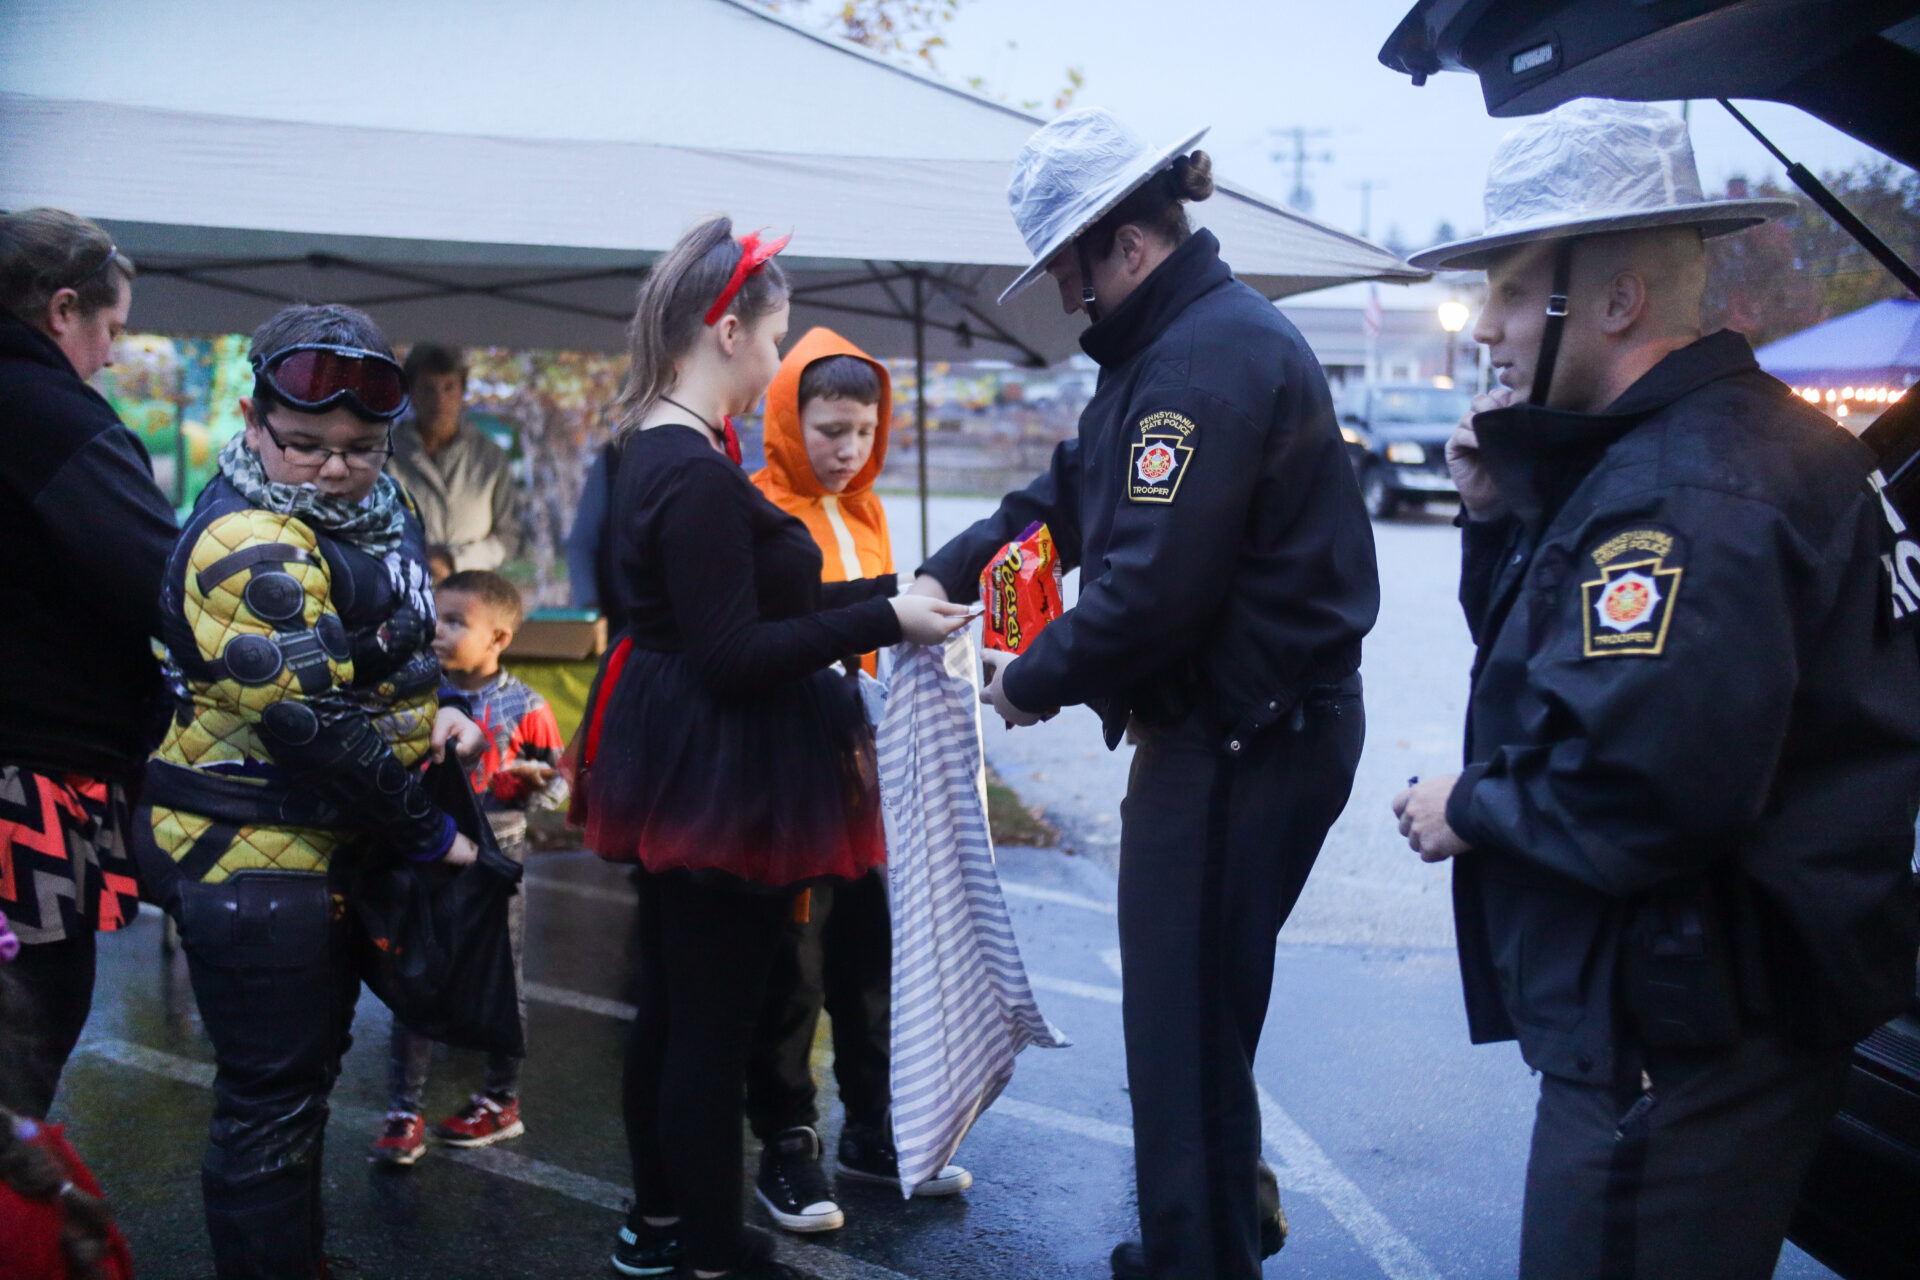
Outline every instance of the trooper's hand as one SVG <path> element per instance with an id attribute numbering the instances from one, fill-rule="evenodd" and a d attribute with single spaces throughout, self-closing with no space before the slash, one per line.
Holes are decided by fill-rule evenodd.
<path id="1" fill-rule="evenodd" d="M 949 600 L 949 596 L 943 584 L 935 577 L 925 574 L 915 576 L 905 594 L 916 596 L 923 596 L 944 602 Z"/>
<path id="2" fill-rule="evenodd" d="M 443 859 L 444 864 L 453 867 L 464 867 L 474 863 L 478 855 L 478 848 L 474 841 L 463 834 L 456 834 Z"/>
<path id="3" fill-rule="evenodd" d="M 1474 397 L 1468 414 L 1463 417 L 1446 444 L 1445 452 L 1448 468 L 1463 504 L 1472 518 L 1485 519 L 1497 512 L 1503 502 L 1484 464 L 1473 422 L 1474 415 L 1512 405 L 1514 392 L 1505 386 L 1497 386 L 1491 390 Z"/>
<path id="4" fill-rule="evenodd" d="M 1417 780 L 1393 799 L 1393 810 L 1399 821 L 1399 831 L 1425 863 L 1439 862 L 1468 851 L 1470 847 L 1449 826 L 1446 819 L 1446 806 L 1458 775 L 1449 776 Z"/>
<path id="5" fill-rule="evenodd" d="M 451 740 L 461 761 L 471 761 L 484 750 L 486 743 L 485 735 L 469 716 L 452 707 L 441 707 L 436 714 L 431 739 L 431 758 L 437 763 L 445 760 L 447 743 Z"/>
<path id="6" fill-rule="evenodd" d="M 903 640 L 912 644 L 929 645 L 941 643 L 953 632 L 966 625 L 970 617 L 970 610 L 965 606 L 931 598 L 926 594 L 910 594 L 890 599 L 901 626 Z"/>
<path id="7" fill-rule="evenodd" d="M 1058 714 L 1057 708 L 1043 713 L 1029 712 L 1012 703 L 1005 693 L 1003 675 L 1018 660 L 1016 655 L 990 649 L 982 650 L 983 662 L 987 670 L 988 682 L 981 691 L 981 701 L 992 707 L 1009 727 L 1026 727 L 1049 719 Z"/>

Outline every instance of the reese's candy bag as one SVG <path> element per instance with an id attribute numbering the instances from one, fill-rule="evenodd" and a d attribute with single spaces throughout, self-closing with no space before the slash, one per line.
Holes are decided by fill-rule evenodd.
<path id="1" fill-rule="evenodd" d="M 1046 524 L 1037 522 L 995 554 L 979 576 L 985 611 L 984 648 L 1022 654 L 1044 627 L 1064 611 L 1061 594 L 1059 556 Z"/>

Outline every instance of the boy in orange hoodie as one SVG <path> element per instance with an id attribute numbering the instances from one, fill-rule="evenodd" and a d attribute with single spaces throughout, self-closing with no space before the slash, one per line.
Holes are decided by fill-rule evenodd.
<path id="1" fill-rule="evenodd" d="M 840 1177 L 898 1184 L 889 1118 L 891 937 L 883 870 L 878 869 L 849 884 L 811 888 L 809 919 L 794 929 L 769 978 L 768 998 L 747 1072 L 747 1112 L 763 1150 L 756 1194 L 779 1226 L 797 1232 L 836 1230 L 845 1222 L 821 1166 L 817 1098 L 808 1058 L 823 1005 L 831 1019 L 837 1080 L 846 1118 L 837 1150 Z M 764 436 L 767 465 L 751 478 L 773 503 L 804 522 L 823 552 L 822 580 L 837 581 L 895 573 L 886 515 L 873 485 L 883 467 L 892 408 L 886 367 L 831 330 L 815 327 L 794 344 L 767 392 Z M 925 1197 L 957 1193 L 972 1184 L 969 1172 L 951 1164 L 915 1193 Z M 874 672 L 874 654 L 860 658 L 867 672 Z"/>
<path id="2" fill-rule="evenodd" d="M 764 442 L 767 462 L 751 479 L 775 505 L 803 521 L 823 552 L 822 581 L 832 582 L 895 573 L 885 509 L 873 486 L 885 462 L 892 405 L 889 375 L 883 365 L 828 328 L 816 327 L 800 338 L 783 361 L 766 395 Z M 871 674 L 872 654 L 863 661 Z"/>

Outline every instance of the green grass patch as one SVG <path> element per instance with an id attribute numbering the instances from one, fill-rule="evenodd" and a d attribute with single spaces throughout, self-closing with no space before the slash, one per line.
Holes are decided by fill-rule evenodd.
<path id="1" fill-rule="evenodd" d="M 992 769 L 988 767 L 986 782 L 990 832 L 995 845 L 1046 847 L 1058 847 L 1060 832 L 1044 819 L 1044 810 L 1029 809 L 1020 798 Z"/>

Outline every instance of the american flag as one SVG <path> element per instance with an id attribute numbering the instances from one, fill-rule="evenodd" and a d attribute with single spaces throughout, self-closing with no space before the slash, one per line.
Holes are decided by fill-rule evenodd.
<path id="1" fill-rule="evenodd" d="M 1370 283 L 1367 303 L 1362 315 L 1363 327 L 1369 337 L 1378 338 L 1383 331 L 1384 323 L 1384 312 L 1380 302 L 1376 285 Z"/>

